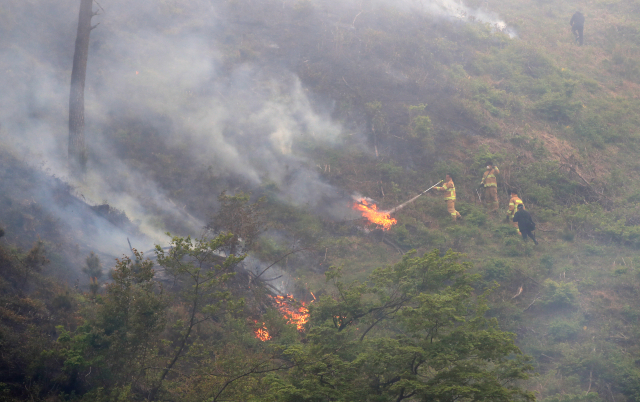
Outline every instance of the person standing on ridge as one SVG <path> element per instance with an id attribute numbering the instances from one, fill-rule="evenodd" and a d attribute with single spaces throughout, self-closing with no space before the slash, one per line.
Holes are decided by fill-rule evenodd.
<path id="1" fill-rule="evenodd" d="M 493 165 L 492 161 L 488 161 L 487 164 L 486 170 L 484 173 L 480 186 L 484 186 L 485 204 L 490 212 L 497 212 L 499 208 L 498 196 L 497 191 L 497 180 L 496 175 L 500 173 L 498 167 Z"/>
<path id="2" fill-rule="evenodd" d="M 460 214 L 455 208 L 456 192 L 454 183 L 450 174 L 446 174 L 445 182 L 442 186 L 438 187 L 434 187 L 436 190 L 445 192 L 445 199 L 447 206 L 447 210 L 450 214 L 453 222 L 455 222 L 458 217 L 462 218 Z"/>
<path id="3" fill-rule="evenodd" d="M 575 39 L 581 47 L 583 44 L 583 31 L 585 19 L 584 15 L 580 11 L 576 11 L 576 12 L 572 17 L 570 21 L 570 25 L 572 26 L 572 34 L 574 35 Z"/>
<path id="4" fill-rule="evenodd" d="M 521 204 L 517 206 L 517 211 L 514 216 L 512 220 L 518 224 L 522 237 L 525 242 L 527 241 L 527 237 L 529 237 L 533 240 L 535 245 L 538 245 L 538 243 L 533 232 L 535 229 L 535 224 L 532 219 L 530 213 L 523 209 L 525 205 Z"/>
<path id="5" fill-rule="evenodd" d="M 507 214 L 507 220 L 512 221 L 514 216 L 517 211 L 517 209 L 521 204 L 525 210 L 523 202 L 519 197 L 516 191 L 512 189 Z M 513 226 L 517 229 L 519 234 L 521 233 L 518 229 L 518 223 L 512 222 Z"/>

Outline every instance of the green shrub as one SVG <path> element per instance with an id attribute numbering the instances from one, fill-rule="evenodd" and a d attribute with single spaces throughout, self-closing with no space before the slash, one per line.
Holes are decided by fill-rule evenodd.
<path id="1" fill-rule="evenodd" d="M 585 246 L 585 253 L 591 256 L 602 256 L 605 252 L 603 247 L 588 244 L 586 245 Z"/>
<path id="2" fill-rule="evenodd" d="M 415 225 L 407 224 L 399 224 L 392 227 L 390 234 L 393 240 L 397 242 L 401 246 L 411 248 L 416 248 L 424 246 L 426 244 L 431 244 L 433 237 L 428 230 L 425 229 L 423 225 L 419 224 Z"/>
<path id="3" fill-rule="evenodd" d="M 438 180 L 444 180 L 446 173 L 453 175 L 454 182 L 463 176 L 461 175 L 465 169 L 461 163 L 454 161 L 444 161 L 436 164 L 434 168 L 434 171 L 437 175 Z"/>
<path id="4" fill-rule="evenodd" d="M 561 239 L 562 239 L 568 242 L 573 242 L 575 238 L 575 231 L 569 230 L 570 229 L 565 229 L 560 235 Z"/>
<path id="5" fill-rule="evenodd" d="M 463 241 L 467 241 L 474 237 L 478 236 L 478 229 L 473 227 L 468 227 L 456 225 L 451 227 L 447 228 L 447 232 L 454 238 Z"/>
<path id="6" fill-rule="evenodd" d="M 412 128 L 411 133 L 413 137 L 418 138 L 424 139 L 430 136 L 433 126 L 431 120 L 428 116 L 417 116 L 412 119 Z"/>
<path id="7" fill-rule="evenodd" d="M 596 115 L 597 116 L 590 116 L 577 122 L 574 126 L 574 130 L 577 135 L 590 143 L 597 148 L 604 148 L 605 144 L 604 135 L 608 129 L 601 117 Z"/>
<path id="8" fill-rule="evenodd" d="M 504 245 L 508 247 L 511 246 L 518 246 L 522 244 L 522 240 L 521 240 L 518 238 L 508 238 L 504 240 Z"/>
<path id="9" fill-rule="evenodd" d="M 503 251 L 505 256 L 512 257 L 529 257 L 533 254 L 532 242 L 523 242 L 521 239 L 516 242 L 520 245 L 512 245 L 505 247 Z"/>
<path id="10" fill-rule="evenodd" d="M 513 274 L 513 269 L 507 261 L 502 259 L 488 259 L 483 265 L 483 278 L 488 281 L 502 281 L 507 279 Z"/>
<path id="11" fill-rule="evenodd" d="M 544 117 L 547 120 L 556 122 L 565 123 L 572 119 L 581 106 L 579 102 L 572 101 L 566 94 L 555 92 L 543 94 L 541 99 L 534 104 L 534 110 Z"/>
<path id="12" fill-rule="evenodd" d="M 536 222 L 551 222 L 556 216 L 557 212 L 552 209 L 542 208 L 537 208 L 535 214 L 535 218 Z"/>
<path id="13" fill-rule="evenodd" d="M 596 392 L 589 392 L 588 394 L 584 395 L 567 394 L 559 396 L 555 396 L 546 398 L 541 402 L 604 402 Z"/>
<path id="14" fill-rule="evenodd" d="M 633 322 L 637 322 L 640 318 L 640 312 L 636 307 L 632 307 L 628 305 L 625 305 L 622 310 L 622 314 L 624 317 L 626 319 Z"/>
<path id="15" fill-rule="evenodd" d="M 630 269 L 631 268 L 627 267 L 623 266 L 624 267 L 620 267 L 614 270 L 613 274 L 616 276 L 620 276 L 628 273 Z"/>
<path id="16" fill-rule="evenodd" d="M 571 307 L 577 304 L 578 291 L 574 283 L 559 283 L 547 278 L 544 283 L 543 296 L 541 301 L 544 306 L 551 307 Z"/>
<path id="17" fill-rule="evenodd" d="M 392 161 L 385 163 L 378 163 L 377 167 L 385 181 L 398 181 L 401 177 L 403 173 L 402 167 L 395 165 Z"/>
<path id="18" fill-rule="evenodd" d="M 409 236 L 409 232 L 405 225 L 395 225 L 393 228 L 393 232 L 396 236 L 397 240 L 401 242 L 405 242 L 408 240 Z"/>
<path id="19" fill-rule="evenodd" d="M 546 269 L 549 273 L 553 270 L 554 264 L 554 260 L 552 255 L 547 254 L 543 256 L 542 256 L 540 260 L 540 264 L 542 268 Z"/>
<path id="20" fill-rule="evenodd" d="M 527 188 L 526 192 L 528 200 L 530 200 L 536 204 L 548 208 L 553 206 L 553 192 L 552 188 L 545 186 L 541 186 L 536 183 L 531 183 Z"/>
<path id="21" fill-rule="evenodd" d="M 635 203 L 633 204 L 640 203 L 640 190 L 637 190 L 627 197 L 627 201 L 630 203 Z"/>
<path id="22" fill-rule="evenodd" d="M 505 154 L 500 154 L 491 152 L 488 147 L 484 146 L 474 152 L 472 165 L 471 166 L 471 171 L 475 172 L 475 176 L 481 177 L 486 169 L 487 163 L 490 159 L 495 165 L 499 165 L 504 159 Z"/>
<path id="23" fill-rule="evenodd" d="M 456 205 L 457 209 L 463 216 L 465 221 L 475 226 L 481 227 L 485 225 L 487 221 L 488 217 L 484 209 L 473 204 L 467 203 L 460 203 Z"/>
<path id="24" fill-rule="evenodd" d="M 572 322 L 560 319 L 552 322 L 549 327 L 549 335 L 554 341 L 559 342 L 563 342 L 575 340 L 578 336 L 581 330 L 580 324 L 576 322 Z"/>
<path id="25" fill-rule="evenodd" d="M 516 228 L 510 225 L 500 225 L 493 229 L 494 236 L 500 239 L 501 239 L 508 236 L 516 236 L 518 233 Z"/>
<path id="26" fill-rule="evenodd" d="M 583 234 L 591 234 L 602 227 L 604 223 L 603 214 L 603 210 L 600 205 L 592 204 L 587 205 L 574 205 L 564 211 L 563 216 L 568 227 L 566 231 Z"/>
<path id="27" fill-rule="evenodd" d="M 486 213 L 481 212 L 477 211 L 473 211 L 472 213 L 464 217 L 466 221 L 476 226 L 483 226 L 485 225 L 487 221 L 487 217 Z"/>

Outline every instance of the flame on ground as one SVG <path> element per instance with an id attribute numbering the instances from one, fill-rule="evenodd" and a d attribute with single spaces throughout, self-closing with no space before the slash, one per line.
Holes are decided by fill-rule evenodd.
<path id="1" fill-rule="evenodd" d="M 304 302 L 301 303 L 301 306 L 295 306 L 295 299 L 290 294 L 285 296 L 271 296 L 275 303 L 278 309 L 289 324 L 295 324 L 299 332 L 304 332 L 304 325 L 309 321 L 309 312 Z M 256 337 L 262 341 L 266 341 L 272 338 L 267 329 L 265 323 L 262 323 L 262 326 L 258 328 L 254 331 Z M 257 324 L 259 322 L 253 321 Z"/>
<path id="2" fill-rule="evenodd" d="M 396 219 L 390 217 L 389 213 L 384 211 L 378 211 L 376 204 L 372 203 L 370 204 L 366 199 L 362 198 L 355 203 L 353 207 L 354 209 L 362 212 L 362 216 L 368 219 L 372 223 L 381 226 L 383 230 L 389 230 L 391 226 L 397 223 Z"/>
<path id="3" fill-rule="evenodd" d="M 266 328 L 265 323 L 262 323 L 262 327 L 256 328 L 255 333 L 256 337 L 262 341 L 266 341 L 271 339 L 271 337 L 267 329 Z M 257 321 L 253 321 L 256 323 L 257 325 Z"/>
<path id="4" fill-rule="evenodd" d="M 287 320 L 288 323 L 296 325 L 298 331 L 303 332 L 304 330 L 304 324 L 308 323 L 309 315 L 308 308 L 306 307 L 304 302 L 302 302 L 300 307 L 292 306 L 294 299 L 290 294 L 286 296 L 275 296 L 273 298 L 279 310 Z"/>

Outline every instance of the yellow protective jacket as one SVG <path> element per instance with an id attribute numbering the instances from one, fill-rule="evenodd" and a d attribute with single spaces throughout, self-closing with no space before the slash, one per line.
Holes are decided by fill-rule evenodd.
<path id="1" fill-rule="evenodd" d="M 507 211 L 510 218 L 513 218 L 514 214 L 517 212 L 517 207 L 520 203 L 521 204 L 523 205 L 523 209 L 525 209 L 523 202 L 518 196 L 515 196 L 510 199 L 509 204 L 508 211 Z"/>
<path id="2" fill-rule="evenodd" d="M 441 191 L 445 191 L 445 200 L 455 200 L 456 198 L 455 186 L 453 180 L 451 180 L 443 184 L 443 186 L 439 187 L 435 187 L 435 189 Z"/>
<path id="3" fill-rule="evenodd" d="M 483 176 L 481 183 L 482 184 L 486 187 L 497 187 L 497 180 L 496 175 L 500 173 L 498 168 L 494 166 L 491 170 L 486 170 Z"/>

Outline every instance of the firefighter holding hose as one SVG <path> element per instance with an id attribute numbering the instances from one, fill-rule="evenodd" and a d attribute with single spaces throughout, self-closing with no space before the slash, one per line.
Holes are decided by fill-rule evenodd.
<path id="1" fill-rule="evenodd" d="M 454 183 L 450 174 L 446 174 L 445 182 L 442 186 L 433 188 L 437 190 L 444 192 L 445 198 L 444 198 L 447 205 L 447 210 L 451 216 L 452 221 L 456 221 L 457 218 L 461 218 L 460 214 L 455 208 L 456 192 Z"/>

